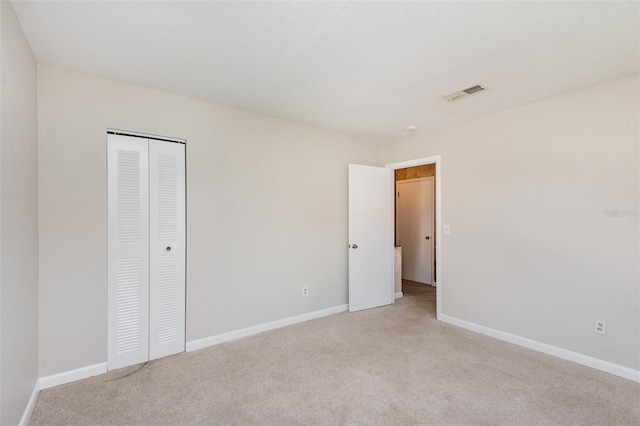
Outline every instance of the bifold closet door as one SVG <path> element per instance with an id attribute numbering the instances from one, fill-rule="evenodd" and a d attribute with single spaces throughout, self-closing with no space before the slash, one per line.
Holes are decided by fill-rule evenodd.
<path id="1" fill-rule="evenodd" d="M 185 175 L 185 144 L 136 137 L 108 134 L 108 370 L 139 363 L 184 351 L 185 347 L 185 262 L 186 258 Z"/>
<path id="2" fill-rule="evenodd" d="M 149 226 L 148 139 L 108 134 L 108 369 L 113 369 L 147 361 L 149 352 Z"/>
<path id="3" fill-rule="evenodd" d="M 150 210 L 150 287 L 149 360 L 185 351 L 185 346 L 185 227 L 185 144 L 154 140 L 149 140 L 149 166 L 150 186 L 149 190 Z"/>

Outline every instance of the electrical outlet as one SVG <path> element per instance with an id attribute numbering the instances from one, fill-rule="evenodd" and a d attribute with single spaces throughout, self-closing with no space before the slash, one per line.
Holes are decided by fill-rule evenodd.
<path id="1" fill-rule="evenodd" d="M 597 319 L 595 322 L 594 332 L 600 334 L 605 335 L 606 333 L 607 325 L 606 321 L 600 320 Z"/>
<path id="2" fill-rule="evenodd" d="M 308 286 L 303 286 L 302 289 L 302 297 L 307 297 L 309 294 L 309 290 Z"/>

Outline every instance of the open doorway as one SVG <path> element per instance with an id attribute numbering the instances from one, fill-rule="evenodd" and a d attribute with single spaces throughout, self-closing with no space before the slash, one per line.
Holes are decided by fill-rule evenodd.
<path id="1" fill-rule="evenodd" d="M 402 268 L 401 275 L 403 279 L 430 285 L 436 287 L 437 272 L 435 260 L 435 164 L 414 167 L 395 170 L 395 245 L 402 248 Z"/>
<path id="2" fill-rule="evenodd" d="M 409 296 L 425 306 L 425 312 L 439 318 L 441 309 L 442 288 L 440 254 L 440 214 L 441 210 L 440 197 L 440 156 L 435 156 L 386 166 L 394 170 L 395 252 L 395 277 L 394 281 L 396 297 Z"/>

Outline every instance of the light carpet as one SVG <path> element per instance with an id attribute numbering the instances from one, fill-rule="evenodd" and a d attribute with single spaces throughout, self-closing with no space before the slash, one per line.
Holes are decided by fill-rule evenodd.
<path id="1" fill-rule="evenodd" d="M 640 385 L 612 375 L 439 322 L 435 318 L 435 292 L 433 287 L 404 282 L 405 297 L 390 306 L 354 313 L 341 313 L 193 352 L 181 354 L 151 362 L 132 374 L 139 366 L 115 371 L 88 379 L 42 391 L 30 421 L 31 425 L 177 425 L 200 424 L 233 425 L 634 425 L 640 424 Z"/>

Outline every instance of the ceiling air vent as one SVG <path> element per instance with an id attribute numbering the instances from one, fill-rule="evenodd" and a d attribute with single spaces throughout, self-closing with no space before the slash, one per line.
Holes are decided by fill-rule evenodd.
<path id="1" fill-rule="evenodd" d="M 446 95 L 442 96 L 443 99 L 451 102 L 455 101 L 467 96 L 483 91 L 488 89 L 488 87 L 482 84 L 477 84 L 470 87 L 453 92 Z"/>

